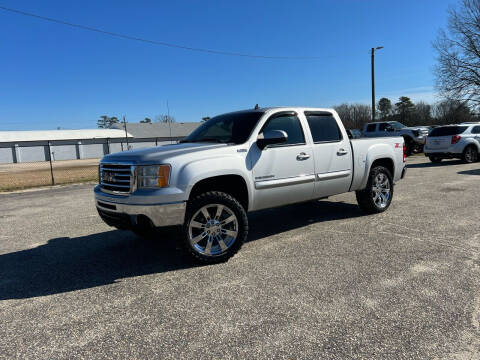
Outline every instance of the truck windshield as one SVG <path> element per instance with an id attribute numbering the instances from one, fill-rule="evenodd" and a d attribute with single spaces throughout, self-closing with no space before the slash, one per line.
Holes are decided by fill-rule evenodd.
<path id="1" fill-rule="evenodd" d="M 464 132 L 467 128 L 467 126 L 445 126 L 443 127 L 439 127 L 432 130 L 429 136 L 433 137 L 444 136 L 450 136 L 460 134 Z"/>
<path id="2" fill-rule="evenodd" d="M 401 123 L 396 121 L 393 121 L 389 123 L 395 130 L 399 130 L 404 128 L 406 127 L 405 125 Z"/>
<path id="3" fill-rule="evenodd" d="M 248 112 L 241 112 L 225 114 L 214 117 L 204 123 L 190 134 L 188 137 L 181 141 L 182 143 L 189 142 L 208 142 L 229 143 L 240 144 L 245 143 L 264 112 L 260 111 L 252 111 Z"/>

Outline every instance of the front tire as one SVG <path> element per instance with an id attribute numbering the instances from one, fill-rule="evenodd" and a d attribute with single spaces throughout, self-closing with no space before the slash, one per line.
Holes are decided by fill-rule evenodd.
<path id="1" fill-rule="evenodd" d="M 200 195 L 196 197 L 188 204 L 183 229 L 182 243 L 185 250 L 196 260 L 203 263 L 216 263 L 225 261 L 231 257 L 240 249 L 247 237 L 248 233 L 248 221 L 245 209 L 242 206 L 237 200 L 228 194 L 222 192 L 212 191 Z"/>
<path id="2" fill-rule="evenodd" d="M 371 169 L 365 190 L 356 191 L 357 202 L 361 209 L 370 214 L 380 213 L 388 209 L 392 200 L 394 187 L 391 173 L 388 169 L 382 166 L 377 166 Z"/>
<path id="3" fill-rule="evenodd" d="M 468 145 L 463 152 L 462 157 L 462 161 L 465 163 L 473 163 L 477 161 L 478 161 L 478 151 L 476 147 L 472 145 Z"/>

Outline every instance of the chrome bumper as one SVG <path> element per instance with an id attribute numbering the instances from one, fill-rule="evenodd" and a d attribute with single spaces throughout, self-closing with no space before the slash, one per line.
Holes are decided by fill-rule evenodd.
<path id="1" fill-rule="evenodd" d="M 155 227 L 161 227 L 179 225 L 183 224 L 186 210 L 186 202 L 150 204 L 147 205 L 141 204 L 136 205 L 132 204 L 126 204 L 111 202 L 101 199 L 96 198 L 95 200 L 97 209 L 109 213 L 114 213 L 120 215 L 124 214 L 135 217 L 139 215 L 143 215 L 149 218 Z"/>

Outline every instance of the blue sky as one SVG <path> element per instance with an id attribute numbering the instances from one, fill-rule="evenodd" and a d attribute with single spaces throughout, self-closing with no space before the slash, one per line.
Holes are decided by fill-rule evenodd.
<path id="1" fill-rule="evenodd" d="M 316 60 L 282 60 L 256 59 L 215 55 L 170 48 L 121 39 L 13 14 L 0 10 L 0 31 L 3 35 L 0 45 L 0 130 L 54 129 L 58 127 L 76 129 L 94 127 L 100 115 L 121 116 L 125 114 L 129 123 L 166 113 L 168 99 L 171 114 L 180 122 L 199 121 L 202 116 L 211 116 L 224 112 L 253 107 L 257 103 L 263 106 L 293 105 L 327 107 L 344 102 L 370 102 L 370 47 L 385 46 L 376 55 L 376 99 L 385 96 L 394 100 L 403 94 L 416 100 L 435 101 L 433 68 L 435 64 L 435 54 L 431 45 L 440 27 L 445 26 L 448 6 L 455 5 L 455 0 L 334 0 L 300 1 L 267 0 L 261 1 L 93 1 L 44 1 L 0 0 L 0 5 L 123 34 L 189 46 L 253 54 L 287 56 L 316 56 Z"/>

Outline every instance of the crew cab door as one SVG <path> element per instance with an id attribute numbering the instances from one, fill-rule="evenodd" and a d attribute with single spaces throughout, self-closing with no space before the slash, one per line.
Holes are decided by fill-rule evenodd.
<path id="1" fill-rule="evenodd" d="M 313 143 L 312 147 L 313 151 L 316 180 L 314 188 L 314 198 L 320 198 L 349 191 L 353 174 L 352 156 L 353 156 L 349 138 L 343 128 L 339 126 L 338 121 L 330 112 L 305 112 L 305 116 L 312 136 Z"/>
<path id="2" fill-rule="evenodd" d="M 272 115 L 265 123 L 257 135 L 272 130 L 281 130 L 287 132 L 288 138 L 285 143 L 267 146 L 263 151 L 254 142 L 251 147 L 248 160 L 251 164 L 255 186 L 255 192 L 253 209 L 259 209 L 273 207 L 312 199 L 315 179 L 313 158 L 311 145 L 307 143 L 304 128 L 299 118 L 295 112 L 281 112 Z"/>

